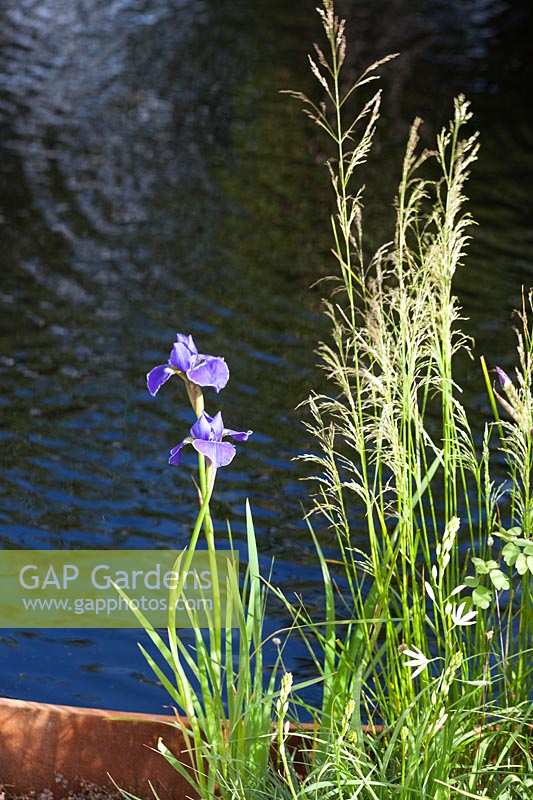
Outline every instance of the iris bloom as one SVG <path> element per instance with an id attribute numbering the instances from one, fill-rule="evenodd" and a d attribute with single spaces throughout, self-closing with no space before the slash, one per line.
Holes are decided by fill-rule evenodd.
<path id="1" fill-rule="evenodd" d="M 177 340 L 173 345 L 167 364 L 155 366 L 147 375 L 147 386 L 151 395 L 155 397 L 161 386 L 166 383 L 174 374 L 199 387 L 213 387 L 218 392 L 225 387 L 229 378 L 229 370 L 224 359 L 220 357 L 216 357 L 199 353 L 192 336 L 177 333 Z"/>
<path id="2" fill-rule="evenodd" d="M 219 411 L 213 418 L 204 412 L 194 424 L 190 430 L 190 435 L 170 451 L 169 464 L 178 465 L 181 460 L 181 451 L 186 445 L 190 444 L 211 463 L 215 469 L 229 465 L 236 454 L 236 448 L 232 443 L 222 441 L 226 437 L 230 437 L 237 441 L 246 441 L 253 431 L 236 431 L 224 428 L 222 417 Z"/>
<path id="3" fill-rule="evenodd" d="M 493 393 L 500 404 L 518 425 L 526 429 L 529 424 L 527 415 L 524 415 L 523 404 L 517 391 L 510 378 L 500 367 L 496 367 L 495 370 L 501 387 L 508 399 L 503 398 L 495 389 Z"/>
<path id="4" fill-rule="evenodd" d="M 502 389 L 506 390 L 512 387 L 512 382 L 509 377 L 504 370 L 499 367 L 495 367 L 495 371 L 497 375 L 500 385 Z"/>

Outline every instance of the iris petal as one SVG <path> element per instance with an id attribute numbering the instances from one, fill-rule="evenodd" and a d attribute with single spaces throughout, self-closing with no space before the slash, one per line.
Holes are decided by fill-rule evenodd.
<path id="1" fill-rule="evenodd" d="M 208 356 L 198 356 L 198 362 L 190 366 L 187 371 L 187 376 L 190 381 L 202 387 L 214 387 L 218 392 L 225 387 L 229 379 L 229 370 L 227 365 L 223 358 Z"/>
<path id="2" fill-rule="evenodd" d="M 172 465 L 179 465 L 181 462 L 181 452 L 184 447 L 188 442 L 185 440 L 171 449 L 169 455 L 169 459 L 168 463 Z"/>
<path id="3" fill-rule="evenodd" d="M 194 448 L 208 459 L 216 469 L 230 464 L 236 453 L 236 449 L 232 444 L 225 442 L 206 441 L 201 439 L 195 439 L 192 443 Z"/>
<path id="4" fill-rule="evenodd" d="M 223 437 L 228 436 L 232 438 L 236 441 L 247 441 L 249 437 L 254 433 L 250 430 L 246 431 L 236 431 L 229 429 L 223 429 Z"/>
<path id="5" fill-rule="evenodd" d="M 222 441 L 222 439 L 224 428 L 221 412 L 219 410 L 211 421 L 211 426 L 215 441 Z"/>
<path id="6" fill-rule="evenodd" d="M 211 438 L 212 426 L 213 418 L 212 418 L 204 412 L 197 420 L 192 427 L 190 432 L 193 439 L 199 439 L 207 441 Z"/>
<path id="7" fill-rule="evenodd" d="M 177 342 L 185 345 L 192 355 L 198 355 L 198 351 L 192 336 L 178 333 L 177 332 L 176 337 Z"/>
<path id="8" fill-rule="evenodd" d="M 174 371 L 166 364 L 164 365 L 159 365 L 153 368 L 147 375 L 147 386 L 149 391 L 152 396 L 156 395 L 162 385 L 167 382 L 174 373 Z"/>
<path id="9" fill-rule="evenodd" d="M 186 373 L 194 362 L 197 357 L 191 353 L 186 345 L 180 342 L 175 342 L 169 357 L 169 364 L 182 372 Z"/>

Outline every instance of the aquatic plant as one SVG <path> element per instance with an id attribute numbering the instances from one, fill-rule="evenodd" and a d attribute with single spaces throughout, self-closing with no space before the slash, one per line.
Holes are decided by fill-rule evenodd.
<path id="1" fill-rule="evenodd" d="M 129 605 L 145 630 L 160 659 L 160 664 L 143 645 L 139 645 L 150 667 L 176 707 L 175 725 L 180 730 L 185 748 L 183 753 L 172 753 L 162 740 L 157 747 L 169 764 L 185 778 L 196 795 L 202 798 L 249 796 L 265 784 L 269 771 L 271 729 L 276 691 L 276 678 L 282 661 L 279 649 L 268 680 L 264 682 L 263 634 L 265 590 L 261 582 L 253 522 L 250 507 L 246 506 L 248 562 L 242 582 L 230 549 L 224 576 L 227 585 L 221 586 L 210 504 L 218 469 L 229 464 L 237 454 L 234 445 L 223 440 L 226 436 L 243 443 L 253 432 L 226 429 L 219 411 L 213 417 L 206 413 L 202 387 L 225 388 L 230 372 L 223 358 L 199 355 L 191 336 L 179 334 L 167 364 L 156 367 L 147 374 L 147 390 L 154 396 L 162 384 L 175 374 L 184 380 L 188 397 L 196 418 L 188 437 L 171 449 L 169 464 L 180 464 L 181 450 L 189 443 L 198 453 L 199 511 L 186 549 L 178 555 L 173 570 L 179 577 L 169 592 L 169 609 L 166 641 L 139 609 Z M 212 609 L 204 606 L 207 622 L 200 620 L 194 609 L 187 606 L 194 644 L 191 649 L 181 637 L 176 626 L 176 607 L 185 590 L 185 580 L 203 530 L 207 546 L 211 584 Z M 118 589 L 123 598 L 128 601 L 126 594 Z"/>

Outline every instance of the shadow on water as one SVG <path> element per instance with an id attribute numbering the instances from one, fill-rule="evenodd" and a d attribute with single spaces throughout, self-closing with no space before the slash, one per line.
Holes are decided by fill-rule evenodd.
<path id="1" fill-rule="evenodd" d="M 309 88 L 305 58 L 309 43 L 320 36 L 311 1 L 288 6 L 282 0 L 5 0 L 0 11 L 0 159 L 2 241 L 0 299 L 1 440 L 0 533 L 3 548 L 178 547 L 186 543 L 195 502 L 190 470 L 167 468 L 166 450 L 181 438 L 191 419 L 177 387 L 167 386 L 155 402 L 145 394 L 144 372 L 164 357 L 176 330 L 193 332 L 205 351 L 227 355 L 233 379 L 220 401 L 228 425 L 257 432 L 230 467 L 220 473 L 215 510 L 222 538 L 226 517 L 242 543 L 244 499 L 251 496 L 265 565 L 276 555 L 275 582 L 316 599 L 319 575 L 300 514 L 307 490 L 293 457 L 309 446 L 294 408 L 319 381 L 312 350 L 326 328 L 319 314 L 320 290 L 307 287 L 328 271 L 327 178 L 318 166 L 326 153 L 300 112 L 277 90 L 288 87 Z M 471 98 L 484 144 L 471 186 L 472 210 L 480 225 L 469 261 L 456 280 L 472 333 L 491 362 L 512 364 L 511 310 L 519 300 L 520 286 L 531 282 L 533 133 L 526 89 L 531 83 L 532 15 L 526 0 L 367 0 L 345 4 L 354 72 L 385 52 L 400 51 L 402 56 L 385 71 L 384 113 L 376 150 L 366 172 L 368 221 L 376 241 L 388 235 L 398 162 L 410 119 L 422 115 L 428 140 L 448 117 L 452 95 L 462 90 Z M 157 711 L 166 700 L 135 649 L 136 631 L 5 631 L 0 641 L 1 693 L 22 698 Z M 480 419 L 486 415 L 477 361 L 463 365 L 469 406 Z M 306 669 L 304 654 L 293 652 L 292 668 Z"/>

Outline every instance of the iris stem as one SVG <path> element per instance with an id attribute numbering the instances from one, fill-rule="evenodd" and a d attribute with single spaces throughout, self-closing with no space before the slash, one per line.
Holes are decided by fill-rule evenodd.
<path id="1" fill-rule="evenodd" d="M 212 659 L 215 670 L 218 675 L 221 662 L 221 619 L 220 596 L 220 588 L 216 555 L 216 549 L 214 533 L 214 528 L 208 504 L 206 513 L 204 519 L 204 529 L 208 550 L 208 556 L 212 582 L 214 627 L 213 636 L 213 642 Z M 202 454 L 198 454 L 198 463 L 200 490 L 203 502 L 207 496 L 211 497 L 212 489 L 209 485 L 208 476 L 208 470 L 206 470 L 205 458 Z"/>
<path id="2" fill-rule="evenodd" d="M 210 512 L 208 499 L 207 507 L 203 519 L 203 524 L 208 550 L 208 556 L 212 582 L 213 602 L 212 660 L 215 673 L 219 676 L 221 661 L 221 624 L 220 587 L 216 556 L 216 550 L 214 534 L 214 528 Z M 204 412 L 205 404 L 202 390 L 194 384 L 186 382 L 187 393 L 192 407 L 197 419 L 201 417 Z M 212 489 L 208 484 L 205 456 L 198 453 L 198 468 L 201 504 L 203 506 L 207 496 L 210 500 Z"/>

